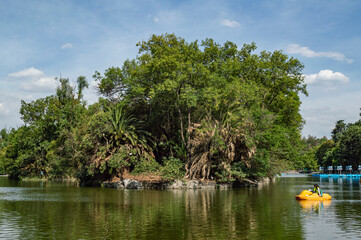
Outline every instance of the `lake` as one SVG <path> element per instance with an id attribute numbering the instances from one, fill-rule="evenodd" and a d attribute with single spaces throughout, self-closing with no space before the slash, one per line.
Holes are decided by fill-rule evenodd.
<path id="1" fill-rule="evenodd" d="M 0 178 L 0 239 L 7 239 L 293 239 L 361 239 L 361 189 L 359 179 L 348 179 L 316 178 L 302 175 L 292 176 L 286 175 L 264 187 L 226 190 L 122 190 L 98 188 L 86 188 L 76 187 L 72 183 L 48 182 L 29 182 L 13 181 L 3 177 Z M 334 199 L 325 202 L 311 201 L 300 202 L 294 199 L 302 190 L 312 188 L 315 183 L 319 184 L 325 193 L 329 193 Z"/>

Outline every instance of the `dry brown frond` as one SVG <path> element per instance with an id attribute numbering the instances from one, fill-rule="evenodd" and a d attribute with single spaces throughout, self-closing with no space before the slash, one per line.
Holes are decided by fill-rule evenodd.
<path id="1" fill-rule="evenodd" d="M 189 127 L 190 141 L 188 145 L 188 150 L 189 156 L 186 165 L 186 178 L 193 179 L 204 179 L 202 180 L 210 179 L 210 175 L 212 170 L 212 163 L 222 167 L 226 172 L 231 173 L 231 163 L 237 161 L 244 162 L 247 167 L 250 167 L 250 160 L 255 153 L 255 149 L 248 146 L 246 135 L 242 133 L 237 129 L 233 129 L 227 124 L 222 125 L 217 121 L 210 121 L 208 120 L 201 123 L 194 124 Z"/>

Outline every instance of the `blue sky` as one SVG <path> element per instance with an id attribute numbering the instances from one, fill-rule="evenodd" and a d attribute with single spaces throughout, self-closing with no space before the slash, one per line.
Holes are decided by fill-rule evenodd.
<path id="1" fill-rule="evenodd" d="M 263 1 L 247 1 L 243 0 L 221 1 L 210 0 L 198 1 L 136 1 L 48 0 L 1 0 L 0 11 L 0 129 L 21 126 L 19 110 L 21 100 L 30 101 L 53 94 L 57 84 L 54 77 L 65 77 L 74 82 L 78 76 L 83 75 L 94 85 L 92 77 L 95 71 L 103 72 L 107 68 L 113 66 L 121 66 L 125 60 L 135 58 L 137 54 L 136 42 L 148 39 L 153 34 L 174 33 L 189 42 L 211 38 L 221 44 L 228 40 L 234 42 L 240 47 L 245 43 L 255 42 L 259 50 L 281 50 L 288 55 L 297 58 L 305 65 L 304 72 L 309 97 L 302 96 L 301 114 L 306 121 L 303 131 L 303 136 L 329 137 L 336 121 L 342 119 L 348 122 L 354 122 L 360 119 L 361 95 L 361 8 L 361 1 L 356 0 L 332 1 L 315 0 Z M 92 87 L 85 93 L 88 103 L 96 102 L 98 96 Z"/>

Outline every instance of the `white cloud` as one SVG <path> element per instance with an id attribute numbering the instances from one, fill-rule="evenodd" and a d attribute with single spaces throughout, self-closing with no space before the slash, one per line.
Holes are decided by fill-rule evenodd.
<path id="1" fill-rule="evenodd" d="M 54 78 L 48 77 L 42 77 L 30 82 L 25 82 L 21 84 L 22 89 L 28 91 L 37 91 L 50 90 L 54 90 L 56 87 L 56 83 Z"/>
<path id="2" fill-rule="evenodd" d="M 349 82 L 349 78 L 343 74 L 339 72 L 334 72 L 331 70 L 321 70 L 320 72 L 316 74 L 304 75 L 305 77 L 305 83 L 310 84 L 326 84 L 343 83 L 347 83 Z"/>
<path id="3" fill-rule="evenodd" d="M 302 47 L 297 44 L 291 44 L 287 47 L 286 52 L 289 54 L 299 54 L 303 56 L 311 58 L 320 57 L 324 57 L 329 58 L 335 60 L 342 61 L 346 61 L 347 63 L 351 63 L 354 61 L 351 59 L 346 58 L 344 54 L 336 52 L 316 52 L 307 47 Z"/>
<path id="4" fill-rule="evenodd" d="M 359 91 L 355 90 L 356 91 L 348 92 L 337 91 L 330 94 L 329 93 L 323 94 L 311 94 L 307 97 L 305 96 L 301 97 L 302 104 L 301 107 L 301 115 L 307 121 L 302 131 L 304 136 L 311 135 L 321 137 L 325 136 L 330 137 L 332 129 L 333 129 L 337 120 L 345 120 L 346 123 L 351 123 L 359 120 L 360 118 L 359 114 L 361 98 Z"/>
<path id="5" fill-rule="evenodd" d="M 61 46 L 63 47 L 60 48 L 64 49 L 68 49 L 72 48 L 72 44 L 71 43 L 67 43 Z"/>
<path id="6" fill-rule="evenodd" d="M 4 105 L 4 103 L 0 103 L 0 115 L 8 115 L 9 111 Z"/>
<path id="7" fill-rule="evenodd" d="M 302 106 L 301 113 L 306 123 L 303 129 L 303 136 L 307 136 L 309 135 L 314 136 L 321 137 L 325 136 L 330 137 L 332 129 L 333 129 L 337 120 L 343 119 L 347 116 L 349 116 L 349 112 L 344 109 L 335 107 L 331 109 L 329 106 L 324 106 L 320 105 L 322 106 L 308 107 Z"/>
<path id="8" fill-rule="evenodd" d="M 22 90 L 29 91 L 39 92 L 53 90 L 56 88 L 56 82 L 55 78 L 47 76 L 41 71 L 33 67 L 26 69 L 18 72 L 9 74 L 8 77 L 12 80 L 14 80 L 20 82 L 19 86 L 20 86 Z"/>
<path id="9" fill-rule="evenodd" d="M 36 78 L 44 76 L 44 74 L 43 72 L 39 70 L 34 68 L 35 67 L 31 67 L 31 68 L 26 69 L 18 72 L 9 74 L 8 76 L 12 78 Z"/>
<path id="10" fill-rule="evenodd" d="M 160 23 L 174 27 L 174 25 L 180 24 L 183 20 L 184 18 L 184 14 L 182 11 L 178 10 L 168 10 L 166 11 L 162 10 L 158 12 L 157 12 L 152 19 L 154 23 Z"/>
<path id="11" fill-rule="evenodd" d="M 223 19 L 222 21 L 221 19 L 221 24 L 228 27 L 236 27 L 240 26 L 240 23 L 236 21 L 227 19 Z"/>

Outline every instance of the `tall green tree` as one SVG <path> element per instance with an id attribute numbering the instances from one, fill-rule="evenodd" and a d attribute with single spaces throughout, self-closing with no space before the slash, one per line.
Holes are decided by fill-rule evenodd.
<path id="1" fill-rule="evenodd" d="M 88 85 L 85 77 L 80 76 L 74 86 L 67 79 L 61 78 L 54 95 L 28 102 L 23 101 L 20 112 L 25 126 L 11 132 L 3 145 L 0 156 L 7 170 L 15 176 L 35 176 L 42 170 L 49 176 L 59 177 L 72 176 L 84 180 L 106 180 L 129 173 L 163 171 L 170 180 L 169 173 L 185 173 L 188 178 L 213 179 L 227 181 L 251 177 L 271 176 L 286 167 L 302 165 L 300 132 L 303 122 L 300 112 L 300 94 L 307 94 L 302 72 L 303 66 L 297 59 L 291 58 L 279 51 L 255 53 L 257 48 L 254 43 L 240 46 L 228 41 L 221 45 L 211 39 L 189 42 L 173 34 L 151 35 L 148 40 L 137 43 L 139 50 L 136 59 L 126 60 L 122 66 L 109 68 L 102 74 L 96 71 L 93 77 L 98 81 L 98 92 L 105 98 L 90 106 L 86 105 L 83 95 Z"/>
<path id="2" fill-rule="evenodd" d="M 335 127 L 332 131 L 331 133 L 332 135 L 332 139 L 334 142 L 338 142 L 343 134 L 347 129 L 347 124 L 343 121 L 345 120 L 338 120 L 336 123 Z"/>
<path id="3" fill-rule="evenodd" d="M 354 170 L 358 168 L 358 165 L 361 165 L 361 126 L 360 122 L 356 122 L 355 124 L 350 125 L 346 131 L 344 132 L 340 138 L 339 142 L 338 151 L 340 155 L 340 158 L 343 159 L 343 164 L 348 165 L 352 165 Z"/>
<path id="4" fill-rule="evenodd" d="M 83 93 L 84 89 L 89 87 L 89 85 L 87 81 L 85 76 L 79 76 L 77 79 L 77 89 L 78 101 L 80 101 L 83 97 Z"/>
<path id="5" fill-rule="evenodd" d="M 206 39 L 199 44 L 198 41 L 188 43 L 183 39 L 172 34 L 154 35 L 148 40 L 138 43 L 139 53 L 136 59 L 126 61 L 122 68 L 108 68 L 103 76 L 96 71 L 95 77 L 98 82 L 99 92 L 113 100 L 122 99 L 131 106 L 138 106 L 134 116 L 141 116 L 147 120 L 147 125 L 158 141 L 174 142 L 182 146 L 186 152 L 184 160 L 189 167 L 193 165 L 194 149 L 204 149 L 205 153 L 212 151 L 222 152 L 223 144 L 211 145 L 218 146 L 216 150 L 211 150 L 209 143 L 205 149 L 196 147 L 192 138 L 192 132 L 196 126 L 202 131 L 209 131 L 202 122 L 205 121 L 222 123 L 229 115 L 235 116 L 230 121 L 231 130 L 244 134 L 243 144 L 248 145 L 247 149 L 259 149 L 251 159 L 249 166 L 253 166 L 253 171 L 262 171 L 266 174 L 274 167 L 279 165 L 278 160 L 286 161 L 293 157 L 292 146 L 300 142 L 300 132 L 303 122 L 299 110 L 301 103 L 299 97 L 300 93 L 307 94 L 302 73 L 303 66 L 297 59 L 289 58 L 280 51 L 268 52 L 264 51 L 259 54 L 252 53 L 256 48 L 255 44 L 245 45 L 239 51 L 235 43 L 227 42 L 223 45 L 217 44 L 211 39 Z M 210 170 L 205 166 L 213 166 L 212 159 L 207 160 L 199 168 L 208 170 L 201 174 L 187 175 L 208 178 L 216 173 L 218 166 Z M 242 154 L 249 156 L 251 152 L 246 152 Z M 278 145 L 280 150 L 274 150 Z M 199 139 L 199 143 L 204 142 Z"/>
<path id="6" fill-rule="evenodd" d="M 322 143 L 316 148 L 315 157 L 316 158 L 319 165 L 325 167 L 334 165 L 336 157 L 335 158 L 336 151 L 335 153 L 335 148 L 336 146 L 334 141 L 332 140 L 327 140 Z"/>

